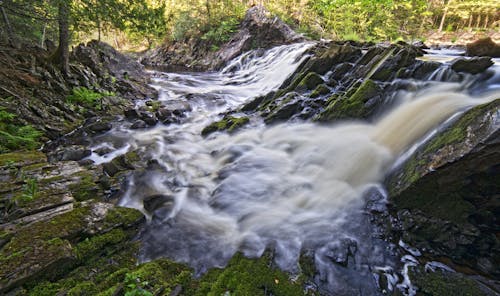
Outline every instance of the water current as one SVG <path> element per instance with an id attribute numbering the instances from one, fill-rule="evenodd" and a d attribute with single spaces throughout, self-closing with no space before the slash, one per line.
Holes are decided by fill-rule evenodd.
<path id="1" fill-rule="evenodd" d="M 221 113 L 239 107 L 253 98 L 277 89 L 307 56 L 307 50 L 314 44 L 302 43 L 273 48 L 267 51 L 252 51 L 234 60 L 220 72 L 202 73 L 155 73 L 153 85 L 160 93 L 158 100 L 166 104 L 189 104 L 188 116 L 181 124 L 158 125 L 150 129 L 131 130 L 129 124 L 118 125 L 110 132 L 94 139 L 94 148 L 109 146 L 115 151 L 102 157 L 94 154 L 90 157 L 97 163 L 108 162 L 115 156 L 134 150 L 153 162 L 148 170 L 130 175 L 125 196 L 120 201 L 121 205 L 141 209 L 148 217 L 148 223 L 140 237 L 143 246 L 140 260 L 145 261 L 165 257 L 189 264 L 200 274 L 212 267 L 222 267 L 238 251 L 249 257 L 257 257 L 267 250 L 273 250 L 276 265 L 292 274 L 299 273 L 299 256 L 311 256 L 318 270 L 313 283 L 325 294 L 346 295 L 373 295 L 379 293 L 376 278 L 387 277 L 390 289 L 399 289 L 409 296 L 415 292 L 405 272 L 408 265 L 415 264 L 419 252 L 400 242 L 396 244 L 387 243 L 380 237 L 379 230 L 370 221 L 370 211 L 384 212 L 386 198 L 382 184 L 384 177 L 405 152 L 453 115 L 485 100 L 471 97 L 462 92 L 463 84 L 435 83 L 421 91 L 398 96 L 396 107 L 374 122 L 341 122 L 330 125 L 299 122 L 266 126 L 259 118 L 252 118 L 249 126 L 236 134 L 216 133 L 204 138 L 199 133 L 210 123 L 222 117 Z M 157 204 L 150 210 L 145 201 Z"/>

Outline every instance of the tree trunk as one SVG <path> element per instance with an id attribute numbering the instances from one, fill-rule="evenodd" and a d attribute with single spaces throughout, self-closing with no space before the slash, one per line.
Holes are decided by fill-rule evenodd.
<path id="1" fill-rule="evenodd" d="M 440 23 L 439 27 L 438 32 L 442 32 L 445 21 L 448 11 L 448 6 L 451 2 L 451 0 L 450 0 L 446 5 L 444 9 L 444 10 Z"/>
<path id="2" fill-rule="evenodd" d="M 68 75 L 69 71 L 69 5 L 68 1 L 63 0 L 58 2 L 58 14 L 59 36 L 59 45 L 54 57 L 55 62 L 59 64 L 61 70 L 64 75 Z"/>
<path id="3" fill-rule="evenodd" d="M 45 49 L 45 42 L 46 28 L 47 25 L 45 23 L 43 26 L 42 34 L 40 42 L 40 47 L 44 49 Z"/>
<path id="4" fill-rule="evenodd" d="M 205 3 L 207 14 L 207 16 L 209 24 L 211 23 L 211 15 L 210 4 L 209 0 L 206 0 Z"/>
<path id="5" fill-rule="evenodd" d="M 2 14 L 3 20 L 5 24 L 7 32 L 9 46 L 15 47 L 14 36 L 13 30 L 11 26 L 7 15 L 3 7 L 1 5 L 0 8 Z"/>

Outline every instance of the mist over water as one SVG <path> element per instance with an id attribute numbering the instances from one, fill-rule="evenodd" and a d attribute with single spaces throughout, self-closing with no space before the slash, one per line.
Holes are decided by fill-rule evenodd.
<path id="1" fill-rule="evenodd" d="M 220 73 L 159 75 L 154 84 L 161 92 L 160 101 L 187 100 L 193 109 L 185 123 L 134 131 L 119 127 L 101 141 L 117 142 L 125 148 L 120 154 L 136 148 L 157 163 L 147 170 L 131 176 L 126 194 L 120 204 L 141 209 L 148 215 L 149 221 L 141 236 L 142 248 L 140 260 L 144 261 L 164 257 L 187 263 L 201 273 L 212 267 L 222 267 L 238 251 L 250 257 L 260 257 L 266 249 L 273 251 L 276 265 L 293 273 L 298 271 L 298 260 L 302 253 L 311 252 L 318 271 L 317 281 L 322 282 L 324 291 L 333 291 L 340 296 L 361 292 L 368 295 L 377 294 L 373 273 L 379 269 L 405 288 L 395 269 L 399 258 L 390 250 L 391 246 L 376 236 L 367 216 L 366 203 L 374 203 L 384 211 L 385 197 L 381 182 L 395 161 L 411 146 L 452 115 L 492 98 L 477 99 L 459 92 L 456 84 L 431 88 L 419 94 L 410 94 L 400 100 L 400 105 L 375 122 L 344 122 L 328 125 L 305 123 L 283 124 L 271 126 L 255 123 L 249 128 L 232 135 L 219 133 L 204 139 L 200 136 L 201 128 L 219 117 L 219 111 L 238 106 L 252 98 L 277 88 L 304 58 L 309 43 L 277 48 L 267 52 L 252 52 L 235 60 Z M 143 200 L 153 197 L 161 202 L 152 210 L 146 212 Z M 94 156 L 97 161 L 107 161 Z"/>

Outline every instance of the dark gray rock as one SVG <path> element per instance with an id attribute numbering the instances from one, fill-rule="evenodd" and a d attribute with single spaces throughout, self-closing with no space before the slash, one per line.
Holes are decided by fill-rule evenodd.
<path id="1" fill-rule="evenodd" d="M 134 109 L 129 109 L 124 111 L 124 114 L 127 119 L 135 119 L 139 118 L 140 114 L 139 114 L 138 110 Z"/>
<path id="2" fill-rule="evenodd" d="M 500 243 L 496 236 L 500 223 L 498 219 L 498 207 L 500 200 L 500 144 L 500 121 L 498 117 L 500 98 L 490 103 L 478 106 L 470 110 L 445 130 L 424 145 L 403 165 L 389 176 L 386 181 L 391 202 L 401 224 L 401 231 L 404 241 L 435 256 L 445 256 L 460 264 L 466 265 L 495 277 L 500 277 Z"/>
<path id="3" fill-rule="evenodd" d="M 451 67 L 454 71 L 459 72 L 464 72 L 473 74 L 477 74 L 482 72 L 494 64 L 490 57 L 474 57 L 469 59 L 465 58 L 460 58 L 456 59 L 451 62 Z"/>
<path id="4" fill-rule="evenodd" d="M 149 127 L 149 126 L 145 121 L 141 120 L 137 120 L 131 125 L 130 129 L 141 129 Z"/>
<path id="5" fill-rule="evenodd" d="M 150 126 L 153 126 L 157 124 L 158 123 L 158 119 L 155 114 L 146 111 L 142 111 L 139 115 L 140 115 L 140 119 Z"/>

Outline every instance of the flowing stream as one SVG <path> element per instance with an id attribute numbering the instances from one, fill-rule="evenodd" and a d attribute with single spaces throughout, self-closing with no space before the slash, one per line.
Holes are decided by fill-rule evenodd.
<path id="1" fill-rule="evenodd" d="M 199 132 L 210 123 L 221 118 L 221 112 L 236 108 L 255 97 L 277 89 L 305 58 L 312 44 L 303 43 L 278 47 L 267 51 L 253 51 L 236 59 L 219 73 L 157 73 L 153 83 L 160 93 L 159 100 L 166 104 L 190 104 L 187 118 L 180 124 L 158 125 L 150 129 L 132 130 L 127 122 L 94 139 L 94 148 L 111 147 L 116 150 L 104 156 L 92 155 L 91 159 L 98 163 L 106 162 L 118 155 L 134 150 L 152 161 L 147 170 L 130 176 L 126 194 L 121 200 L 121 205 L 137 208 L 147 213 L 149 221 L 141 236 L 143 246 L 140 260 L 145 261 L 164 256 L 190 264 L 199 274 L 212 267 L 222 267 L 238 251 L 250 257 L 258 257 L 267 249 L 273 250 L 276 265 L 294 274 L 299 271 L 298 263 L 300 256 L 311 256 L 317 270 L 315 281 L 321 291 L 338 295 L 373 295 L 378 293 L 376 277 L 387 277 L 390 289 L 399 289 L 407 295 L 415 292 L 404 270 L 408 264 L 414 264 L 411 256 L 406 257 L 395 251 L 401 246 L 411 254 L 417 253 L 402 242 L 397 246 L 383 241 L 370 221 L 369 209 L 385 210 L 385 195 L 381 183 L 388 171 L 408 149 L 453 115 L 484 101 L 458 92 L 459 84 L 438 85 L 418 93 L 411 93 L 399 99 L 400 104 L 376 122 L 345 122 L 322 126 L 311 123 L 289 123 L 267 126 L 258 119 L 252 119 L 249 127 L 235 134 L 217 133 L 203 139 Z M 150 210 L 145 201 L 156 205 Z"/>

